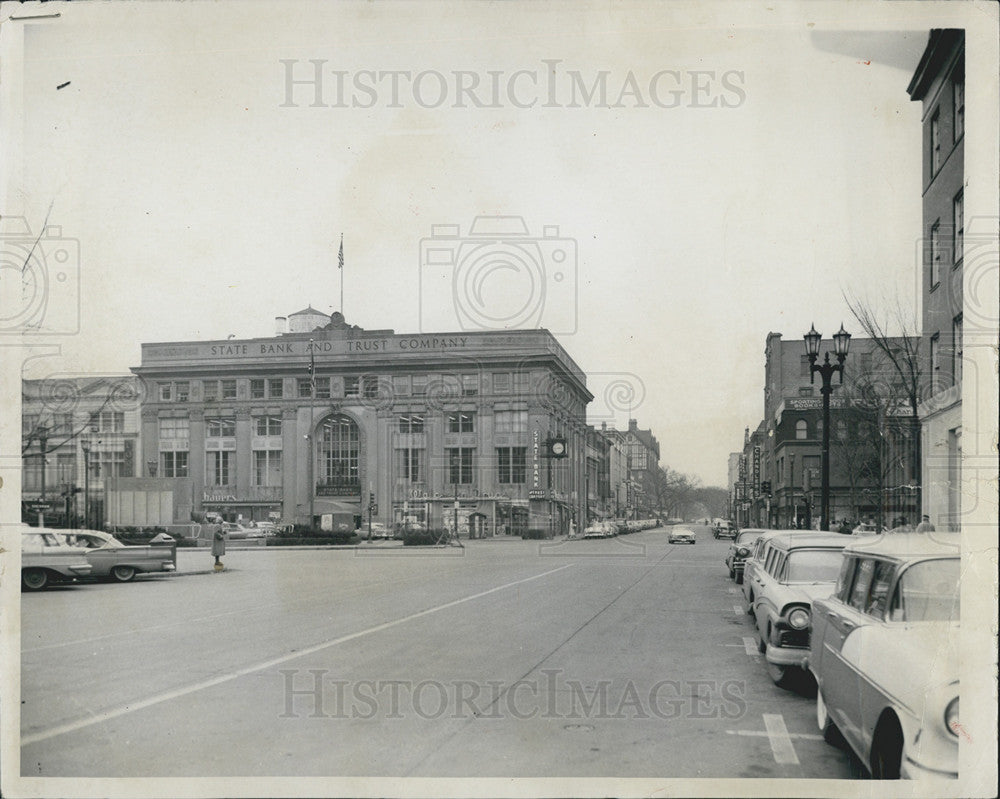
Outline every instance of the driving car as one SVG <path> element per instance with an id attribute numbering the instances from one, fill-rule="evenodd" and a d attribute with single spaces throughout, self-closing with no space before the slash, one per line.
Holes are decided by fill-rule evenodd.
<path id="1" fill-rule="evenodd" d="M 670 529 L 668 536 L 668 542 L 672 544 L 677 543 L 683 543 L 696 544 L 694 532 L 687 527 L 679 526 L 675 526 Z"/>
<path id="2" fill-rule="evenodd" d="M 729 571 L 729 576 L 738 584 L 743 583 L 744 560 L 751 555 L 754 542 L 766 531 L 760 528 L 748 528 L 739 532 L 730 545 L 725 558 L 725 564 Z"/>
<path id="3" fill-rule="evenodd" d="M 91 577 L 112 578 L 120 582 L 130 582 L 139 572 L 167 572 L 176 570 L 176 546 L 171 545 L 172 539 L 164 545 L 126 545 L 110 534 L 102 531 L 81 529 L 77 530 L 63 530 L 59 533 L 68 545 L 83 550 L 87 560 L 92 566 Z"/>
<path id="4" fill-rule="evenodd" d="M 910 533 L 852 540 L 843 551 L 840 573 L 832 596 L 815 600 L 808 666 L 817 681 L 816 721 L 825 739 L 831 743 L 842 737 L 876 779 L 950 779 L 958 777 L 959 704 L 960 564 L 959 533 L 916 534 Z"/>
<path id="5" fill-rule="evenodd" d="M 82 577 L 89 576 L 93 568 L 80 548 L 69 546 L 60 534 L 65 531 L 21 524 L 21 583 L 23 591 L 35 591 L 40 590 L 53 583 L 70 582 Z"/>
<path id="6" fill-rule="evenodd" d="M 783 534 L 770 536 L 763 548 L 762 559 L 751 578 L 756 584 L 754 588 L 754 616 L 759 638 L 759 651 L 764 654 L 769 676 L 776 685 L 784 686 L 803 671 L 810 640 L 811 600 L 832 594 L 841 566 L 841 553 L 850 539 L 840 534 L 787 531 Z"/>

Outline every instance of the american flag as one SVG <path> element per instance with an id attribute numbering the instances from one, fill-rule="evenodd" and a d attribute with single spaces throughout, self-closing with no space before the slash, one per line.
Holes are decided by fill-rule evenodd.
<path id="1" fill-rule="evenodd" d="M 342 233 L 340 244 L 338 259 L 338 268 L 343 270 L 344 261 L 343 236 Z"/>
<path id="2" fill-rule="evenodd" d="M 315 366 L 313 340 L 310 338 L 309 349 L 310 354 L 309 375 L 311 391 L 310 396 L 315 396 L 316 384 Z"/>

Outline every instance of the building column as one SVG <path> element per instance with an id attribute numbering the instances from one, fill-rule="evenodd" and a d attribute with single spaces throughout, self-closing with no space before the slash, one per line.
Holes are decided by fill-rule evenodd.
<path id="1" fill-rule="evenodd" d="M 203 509 L 205 486 L 205 434 L 204 411 L 199 409 L 189 411 L 189 453 L 188 458 L 189 474 L 193 483 L 193 500 L 194 510 L 200 513 Z"/>

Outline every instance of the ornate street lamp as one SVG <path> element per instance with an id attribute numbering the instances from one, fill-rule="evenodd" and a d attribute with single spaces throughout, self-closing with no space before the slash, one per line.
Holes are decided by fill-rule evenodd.
<path id="1" fill-rule="evenodd" d="M 821 530 L 829 530 L 829 441 L 830 419 L 830 396 L 834 390 L 831 382 L 833 374 L 839 373 L 840 383 L 843 384 L 844 362 L 848 354 L 851 335 L 844 328 L 842 323 L 840 330 L 833 337 L 837 364 L 830 363 L 830 352 L 825 353 L 822 365 L 815 364 L 819 354 L 822 337 L 812 324 L 810 331 L 803 336 L 810 365 L 810 378 L 812 384 L 817 371 L 821 376 L 823 384 L 821 390 L 823 398 L 823 428 L 821 474 Z"/>
<path id="2" fill-rule="evenodd" d="M 46 474 L 47 446 L 49 431 L 48 427 L 44 425 L 38 425 L 36 429 L 36 434 L 39 441 L 39 448 L 41 460 L 41 493 L 40 498 L 43 503 L 46 498 Z"/>

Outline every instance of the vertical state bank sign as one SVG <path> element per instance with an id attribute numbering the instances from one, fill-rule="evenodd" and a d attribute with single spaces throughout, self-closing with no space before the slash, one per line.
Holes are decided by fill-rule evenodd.
<path id="1" fill-rule="evenodd" d="M 532 488 L 536 490 L 540 489 L 540 433 L 537 427 L 533 430 L 532 437 Z"/>

